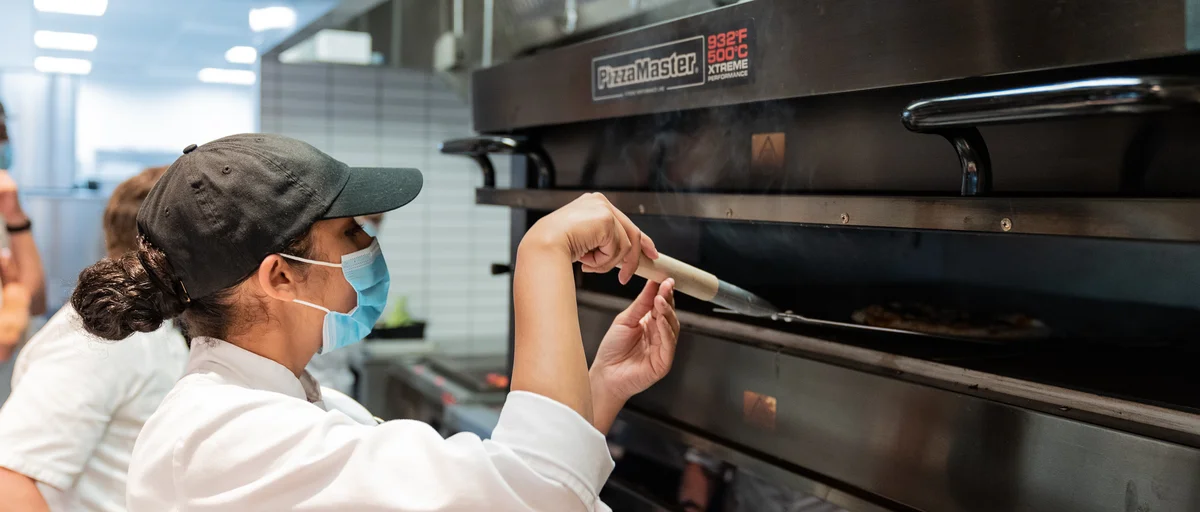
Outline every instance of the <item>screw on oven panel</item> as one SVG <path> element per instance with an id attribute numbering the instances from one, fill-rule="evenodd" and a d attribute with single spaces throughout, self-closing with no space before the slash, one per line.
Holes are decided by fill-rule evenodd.
<path id="1" fill-rule="evenodd" d="M 1013 225 L 1011 219 L 1007 218 L 1002 218 L 1000 222 L 1001 227 L 1004 232 L 1008 232 L 1012 230 Z"/>
<path id="2" fill-rule="evenodd" d="M 733 216 L 733 211 L 731 208 L 726 210 L 726 217 L 728 218 L 732 218 Z"/>
<path id="3" fill-rule="evenodd" d="M 641 204 L 639 204 L 638 207 L 638 212 L 641 214 L 645 214 L 645 206 Z"/>
<path id="4" fill-rule="evenodd" d="M 842 213 L 840 216 L 841 223 L 844 224 L 848 224 L 850 220 L 849 215 L 846 213 Z"/>

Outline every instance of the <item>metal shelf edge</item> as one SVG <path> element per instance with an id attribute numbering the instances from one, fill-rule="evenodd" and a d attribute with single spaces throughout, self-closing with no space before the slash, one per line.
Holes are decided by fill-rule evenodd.
<path id="1" fill-rule="evenodd" d="M 1192 221 L 1200 216 L 1200 199 L 951 197 L 822 195 L 772 195 L 633 192 L 603 192 L 616 207 L 630 214 L 674 216 L 714 220 L 779 223 L 822 226 L 1038 235 L 1186 242 L 1200 242 L 1200 224 Z M 555 210 L 587 192 L 574 190 L 498 189 L 476 189 L 476 204 L 505 206 L 540 211 Z"/>

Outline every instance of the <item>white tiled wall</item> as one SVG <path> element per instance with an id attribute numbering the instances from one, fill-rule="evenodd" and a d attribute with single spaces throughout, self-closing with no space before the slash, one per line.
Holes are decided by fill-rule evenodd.
<path id="1" fill-rule="evenodd" d="M 433 75 L 417 71 L 328 65 L 291 65 L 264 62 L 261 74 L 261 130 L 302 139 L 353 166 L 417 167 L 425 174 L 422 194 L 411 204 L 386 216 L 379 239 L 391 272 L 393 297 L 408 296 L 411 314 L 428 322 L 426 335 L 441 351 L 453 353 L 503 353 L 506 349 L 509 295 L 508 276 L 490 276 L 490 264 L 509 262 L 509 214 L 505 208 L 474 205 L 474 189 L 483 183 L 478 166 L 466 158 L 441 155 L 436 148 L 441 140 L 471 135 L 469 106 Z M 509 179 L 505 161 L 497 160 L 497 179 L 502 182 Z"/>

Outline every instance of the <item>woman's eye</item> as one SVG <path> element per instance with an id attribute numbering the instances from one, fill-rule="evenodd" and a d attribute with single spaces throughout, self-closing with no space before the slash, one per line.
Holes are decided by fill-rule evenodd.
<path id="1" fill-rule="evenodd" d="M 356 223 L 353 227 L 349 229 L 345 232 L 346 236 L 353 238 L 359 233 L 363 232 L 362 227 Z"/>

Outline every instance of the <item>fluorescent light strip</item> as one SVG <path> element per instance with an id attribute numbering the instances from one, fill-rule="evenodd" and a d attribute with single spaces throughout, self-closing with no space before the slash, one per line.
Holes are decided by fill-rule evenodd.
<path id="1" fill-rule="evenodd" d="M 241 85 L 253 85 L 256 81 L 256 75 L 253 71 L 232 69 L 212 68 L 204 68 L 198 72 L 198 79 L 203 82 L 208 83 L 215 83 Z"/>
<path id="2" fill-rule="evenodd" d="M 35 69 L 43 73 L 56 73 L 85 75 L 90 73 L 92 66 L 91 61 L 84 59 L 51 57 L 41 56 L 35 58 L 34 63 Z"/>
<path id="3" fill-rule="evenodd" d="M 92 16 L 102 16 L 106 11 L 108 4 L 108 0 L 34 0 L 34 8 L 39 11 L 49 13 L 55 13 Z"/>
<path id="4" fill-rule="evenodd" d="M 76 51 L 90 52 L 96 49 L 98 41 L 96 36 L 91 34 L 60 32 L 41 30 L 34 32 L 34 43 L 37 47 L 45 49 Z"/>
<path id="5" fill-rule="evenodd" d="M 256 9 L 249 10 L 249 24 L 251 29 L 256 32 L 261 32 L 266 30 L 291 28 L 295 26 L 297 21 L 297 15 L 295 11 L 289 7 L 279 6 Z"/>
<path id="6" fill-rule="evenodd" d="M 252 64 L 256 62 L 257 58 L 257 52 L 255 48 L 247 46 L 236 46 L 229 49 L 225 54 L 225 58 L 228 62 L 238 64 Z"/>

